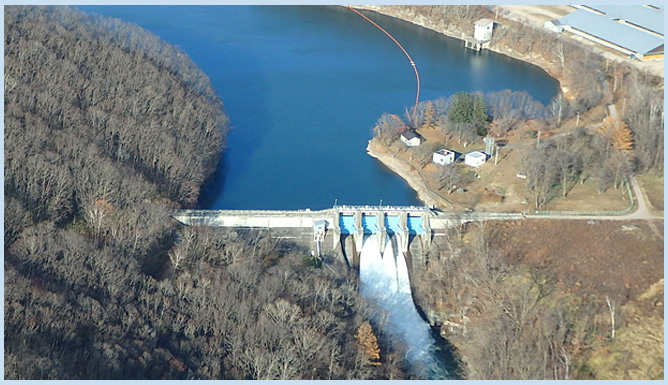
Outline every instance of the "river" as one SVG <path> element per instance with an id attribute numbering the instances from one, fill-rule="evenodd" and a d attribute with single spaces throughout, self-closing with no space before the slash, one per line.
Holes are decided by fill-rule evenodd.
<path id="1" fill-rule="evenodd" d="M 169 43 L 180 46 L 208 76 L 222 100 L 233 126 L 221 164 L 202 196 L 199 207 L 211 209 L 323 209 L 335 204 L 377 204 L 409 205 L 420 204 L 415 193 L 404 181 L 367 154 L 365 149 L 375 122 L 383 112 L 402 114 L 414 101 L 416 89 L 415 74 L 405 56 L 389 38 L 366 21 L 346 8 L 325 6 L 79 6 L 84 10 L 133 22 L 153 32 Z M 433 99 L 463 91 L 525 91 L 546 105 L 557 92 L 559 83 L 538 67 L 487 51 L 479 53 L 464 49 L 462 42 L 404 22 L 372 13 L 366 13 L 402 43 L 417 64 L 421 79 L 421 100 Z M 428 326 L 413 308 L 403 256 L 389 251 L 382 256 L 375 251 L 379 246 L 371 244 L 364 253 L 361 265 L 362 294 L 372 299 L 389 314 L 389 327 L 408 349 L 407 361 L 414 367 L 422 365 L 431 373 L 423 376 L 429 378 L 452 377 L 447 351 L 435 345 Z M 395 282 L 390 278 L 402 271 L 405 282 Z"/>
<path id="2" fill-rule="evenodd" d="M 79 6 L 85 10 L 133 22 L 151 31 L 170 43 L 181 47 L 206 73 L 225 105 L 234 130 L 228 135 L 227 149 L 215 178 L 207 186 L 200 202 L 201 208 L 230 209 L 320 209 L 330 207 L 337 200 L 339 204 L 377 204 L 382 199 L 385 204 L 419 204 L 415 193 L 403 180 L 364 152 L 374 124 L 383 112 L 402 114 L 414 102 L 416 85 L 414 72 L 404 55 L 392 41 L 366 21 L 346 8 L 329 6 Z M 558 83 L 538 67 L 490 52 L 477 53 L 463 48 L 463 42 L 378 14 L 366 13 L 396 37 L 415 60 L 421 76 L 421 101 L 464 91 L 524 90 L 545 104 L 557 93 Z"/>

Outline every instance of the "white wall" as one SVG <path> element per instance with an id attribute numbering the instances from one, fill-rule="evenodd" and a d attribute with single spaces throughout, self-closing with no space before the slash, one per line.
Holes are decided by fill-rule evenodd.
<path id="1" fill-rule="evenodd" d="M 442 165 L 451 164 L 454 160 L 454 154 L 452 153 L 446 154 L 448 155 L 443 155 L 438 153 L 434 153 L 432 159 L 434 163 Z"/>
<path id="2" fill-rule="evenodd" d="M 470 154 L 466 154 L 465 156 L 464 163 L 472 167 L 477 167 L 485 163 L 487 158 L 483 157 L 478 157 Z"/>
<path id="3" fill-rule="evenodd" d="M 474 34 L 474 38 L 479 41 L 486 41 L 491 40 L 492 37 L 493 23 L 489 23 L 488 25 L 484 26 L 475 25 Z"/>

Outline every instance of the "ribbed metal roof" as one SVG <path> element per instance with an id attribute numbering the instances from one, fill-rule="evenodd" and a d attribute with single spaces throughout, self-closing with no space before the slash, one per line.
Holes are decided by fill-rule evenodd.
<path id="1" fill-rule="evenodd" d="M 587 5 L 587 7 L 604 12 L 610 19 L 621 19 L 658 33 L 664 35 L 664 13 L 662 7 L 659 9 L 654 9 L 641 5 Z"/>
<path id="2" fill-rule="evenodd" d="M 646 53 L 663 44 L 664 39 L 659 37 L 612 20 L 608 16 L 596 14 L 586 10 L 579 9 L 559 19 L 561 23 L 578 29 L 589 34 L 610 42 L 634 52 Z"/>

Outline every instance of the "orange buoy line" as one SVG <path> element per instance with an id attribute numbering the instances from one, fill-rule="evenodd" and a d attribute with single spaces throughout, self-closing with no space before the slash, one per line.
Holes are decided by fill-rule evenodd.
<path id="1" fill-rule="evenodd" d="M 415 72 L 417 85 L 417 89 L 415 103 L 413 110 L 412 118 L 415 123 L 415 115 L 417 111 L 417 107 L 419 102 L 420 88 L 420 82 L 419 73 L 417 69 L 416 65 L 412 58 L 409 54 L 399 42 L 389 33 L 379 25 L 357 10 L 352 7 L 353 6 L 348 5 L 347 7 L 354 12 L 369 22 L 380 30 L 388 36 L 403 52 L 408 59 Z"/>

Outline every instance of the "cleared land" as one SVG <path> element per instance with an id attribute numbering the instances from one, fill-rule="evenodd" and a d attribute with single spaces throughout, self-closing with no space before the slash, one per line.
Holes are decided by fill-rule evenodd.
<path id="1" fill-rule="evenodd" d="M 525 147 L 534 145 L 535 141 L 529 138 L 527 132 L 540 128 L 540 122 L 528 122 L 516 130 L 509 136 L 500 140 L 505 145 L 499 150 L 498 163 L 494 164 L 495 158 L 489 159 L 487 163 L 477 168 L 462 166 L 472 182 L 463 187 L 464 191 L 449 193 L 438 185 L 439 175 L 443 166 L 432 163 L 419 167 L 419 152 L 445 148 L 462 154 L 481 149 L 480 144 L 464 146 L 451 139 L 447 141 L 442 131 L 437 129 L 419 129 L 418 132 L 427 140 L 419 148 L 409 148 L 399 141 L 393 143 L 390 150 L 403 161 L 397 164 L 409 163 L 421 171 L 432 190 L 446 199 L 459 209 L 475 209 L 479 211 L 506 212 L 518 212 L 533 209 L 532 195 L 526 187 L 526 181 L 517 177 L 518 173 L 526 171 L 520 167 Z M 610 187 L 604 194 L 599 194 L 594 183 L 590 181 L 582 184 L 576 183 L 570 186 L 566 197 L 556 196 L 541 210 L 555 210 L 614 211 L 626 209 L 630 204 L 626 189 L 616 190 Z M 601 117 L 602 108 L 580 119 L 580 124 L 593 124 Z M 413 179 L 410 184 L 414 186 L 422 184 L 420 179 L 415 172 L 412 176 L 400 173 L 405 179 Z M 569 131 L 563 127 L 558 131 L 550 132 L 541 136 L 544 138 Z M 431 153 L 428 159 L 431 163 Z"/>
<path id="2" fill-rule="evenodd" d="M 499 15 L 509 19 L 535 26 L 542 26 L 545 21 L 561 18 L 577 9 L 568 5 L 499 5 Z M 605 57 L 616 61 L 630 63 L 637 68 L 648 72 L 654 75 L 664 77 L 664 59 L 656 59 L 644 61 L 638 60 L 630 60 L 627 55 L 617 51 L 594 43 L 579 36 L 568 33 L 563 34 L 586 45 L 593 47 Z"/>
<path id="3" fill-rule="evenodd" d="M 637 298 L 653 284 L 663 278 L 663 243 L 654 233 L 645 221 L 630 221 L 626 222 L 608 221 L 560 221 L 535 219 L 531 220 L 487 223 L 486 226 L 495 244 L 504 251 L 510 260 L 515 261 L 549 271 L 558 281 L 564 292 L 575 294 L 612 295 L 624 302 L 628 299 Z M 663 223 L 657 223 L 658 228 L 663 232 Z M 663 313 L 662 303 L 660 313 Z"/>
<path id="4" fill-rule="evenodd" d="M 653 211 L 659 211 L 658 214 L 662 215 L 664 208 L 664 177 L 662 173 L 654 171 L 637 176 L 638 181 L 649 202 L 647 203 L 651 204 Z"/>
<path id="5" fill-rule="evenodd" d="M 504 17 L 518 21 L 528 21 L 533 25 L 542 27 L 544 22 L 550 20 L 558 19 L 574 11 L 576 8 L 569 5 L 499 5 L 498 8 L 503 11 Z"/>

